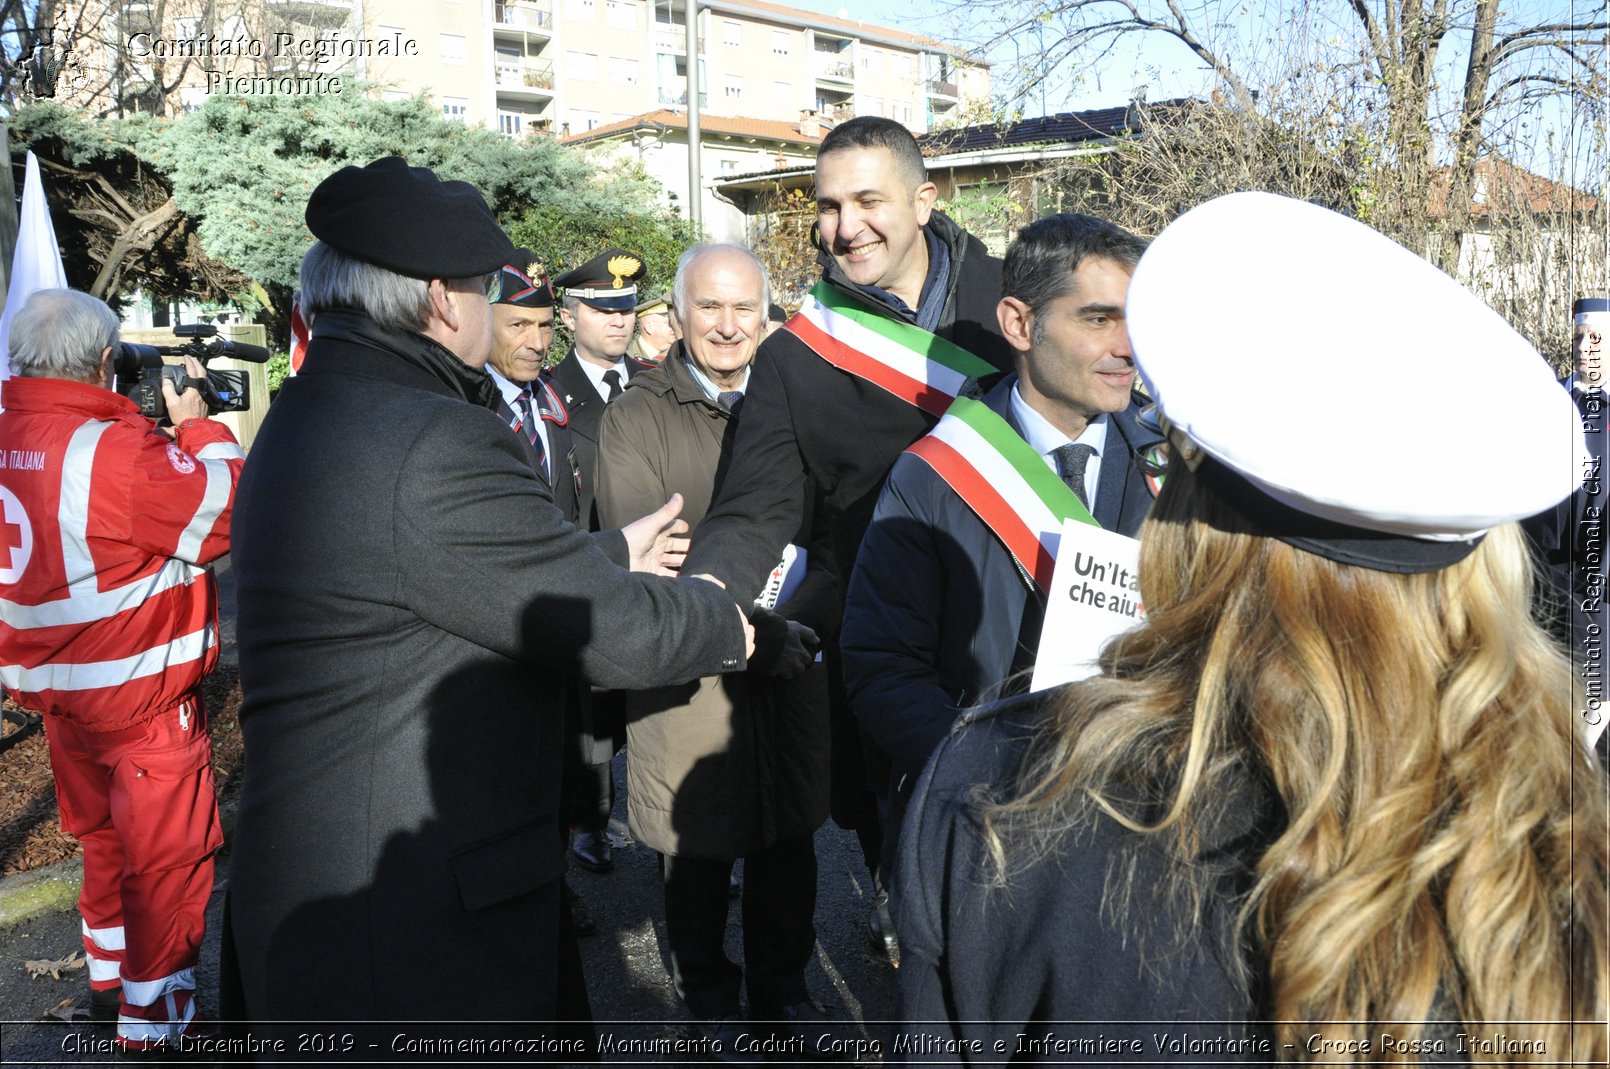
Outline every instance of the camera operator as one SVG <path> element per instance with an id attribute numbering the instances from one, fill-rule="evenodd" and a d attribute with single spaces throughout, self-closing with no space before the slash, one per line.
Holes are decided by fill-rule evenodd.
<path id="1" fill-rule="evenodd" d="M 195 1032 L 194 977 L 220 836 L 205 712 L 197 686 L 218 662 L 217 600 L 208 563 L 228 552 L 231 508 L 244 454 L 227 428 L 208 418 L 199 392 L 161 384 L 174 425 L 163 432 L 112 386 L 119 320 L 103 302 L 81 292 L 54 288 L 33 293 L 11 324 L 11 378 L 0 418 L 0 633 L 6 650 L 0 680 L 21 705 L 45 713 L 62 825 L 84 846 L 80 904 L 94 1015 L 104 1020 L 117 1013 L 117 1046 L 132 1053 L 160 1050 Z M 186 358 L 187 374 L 202 376 L 199 362 Z"/>

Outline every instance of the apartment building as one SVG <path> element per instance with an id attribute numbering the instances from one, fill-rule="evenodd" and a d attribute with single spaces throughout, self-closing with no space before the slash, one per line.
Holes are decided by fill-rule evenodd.
<path id="1" fill-rule="evenodd" d="M 536 131 L 558 136 L 581 133 L 660 109 L 687 107 L 689 51 L 683 0 L 255 0 L 79 0 L 74 60 L 89 74 L 62 96 L 97 113 L 173 112 L 196 106 L 211 93 L 300 93 L 348 91 L 359 77 L 393 96 L 428 92 L 446 116 L 520 137 Z M 810 110 L 831 121 L 868 113 L 890 117 L 921 133 L 955 119 L 968 104 L 989 100 L 989 71 L 949 46 L 915 34 L 757 0 L 701 1 L 693 53 L 699 74 L 701 111 L 718 116 L 791 121 Z"/>

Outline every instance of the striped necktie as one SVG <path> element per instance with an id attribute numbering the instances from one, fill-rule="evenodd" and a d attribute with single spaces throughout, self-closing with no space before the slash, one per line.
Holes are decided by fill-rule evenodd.
<path id="1" fill-rule="evenodd" d="M 530 443 L 536 456 L 539 469 L 546 475 L 546 460 L 543 440 L 531 402 L 531 390 L 522 389 L 516 400 L 520 422 L 516 430 L 524 434 Z"/>

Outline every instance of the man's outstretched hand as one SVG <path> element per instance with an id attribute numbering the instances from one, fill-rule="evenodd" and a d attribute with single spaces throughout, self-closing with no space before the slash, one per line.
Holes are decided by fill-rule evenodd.
<path id="1" fill-rule="evenodd" d="M 666 576 L 676 576 L 691 544 L 687 534 L 689 527 L 685 520 L 678 519 L 684 503 L 681 494 L 673 494 L 669 500 L 658 510 L 624 526 L 621 530 L 628 544 L 631 570 Z"/>

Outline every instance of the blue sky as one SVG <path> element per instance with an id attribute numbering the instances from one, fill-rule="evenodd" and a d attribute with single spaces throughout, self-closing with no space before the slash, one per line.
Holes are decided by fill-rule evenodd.
<path id="1" fill-rule="evenodd" d="M 1145 85 L 1149 100 L 1208 93 L 1214 84 L 1199 59 L 1173 37 L 1132 34 L 1096 67 L 1086 70 L 1075 84 L 1055 84 L 1022 104 L 1025 115 L 1125 105 L 1136 87 Z M 1265 56 L 1272 70 L 1289 58 L 1331 58 L 1332 47 L 1356 33 L 1357 21 L 1344 0 L 1238 0 L 1194 0 L 1184 6 L 1196 22 L 1204 22 L 1207 11 L 1219 16 L 1219 32 L 1233 36 L 1240 44 L 1226 48 L 1225 53 L 1243 60 L 1249 54 Z M 793 6 L 932 35 L 961 45 L 980 33 L 983 25 L 960 24 L 946 0 L 858 0 L 852 5 L 840 0 L 779 0 Z M 1567 129 L 1574 121 L 1561 101 L 1514 119 L 1527 127 L 1507 129 L 1525 143 L 1508 142 L 1508 151 L 1520 162 L 1546 173 L 1556 170 L 1545 158 L 1551 154 L 1544 133 L 1552 130 L 1557 154 L 1568 140 Z M 1501 26 L 1605 17 L 1607 0 L 1506 0 L 1501 9 Z M 1464 69 L 1463 36 L 1456 32 L 1449 37 L 1438 60 L 1441 79 L 1449 89 L 1462 84 Z M 996 48 L 987 58 L 1002 73 L 1018 58 L 1011 43 Z M 1039 41 L 1025 39 L 1018 44 L 1026 52 L 1037 52 Z M 1576 184 L 1596 185 L 1572 168 Z M 1370 0 L 1370 6 L 1379 12 L 1380 0 Z"/>

